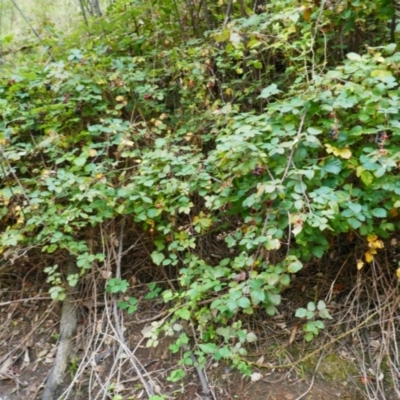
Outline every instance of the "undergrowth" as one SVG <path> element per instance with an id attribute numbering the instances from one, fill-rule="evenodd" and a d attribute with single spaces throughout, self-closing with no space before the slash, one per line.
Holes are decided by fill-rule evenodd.
<path id="1" fill-rule="evenodd" d="M 170 349 L 177 353 L 191 342 L 183 326 L 189 321 L 196 335 L 194 352 L 201 366 L 210 355 L 215 360 L 229 360 L 246 375 L 252 372 L 246 359 L 248 345 L 257 341 L 257 334 L 243 326 L 246 317 L 261 309 L 266 318 L 275 316 L 282 301 L 282 293 L 304 265 L 328 255 L 338 237 L 357 242 L 360 250 L 353 256 L 353 266 L 362 271 L 394 237 L 399 225 L 400 184 L 397 175 L 399 159 L 399 54 L 393 39 L 397 35 L 394 8 L 377 0 L 368 5 L 339 2 L 302 2 L 274 1 L 257 13 L 235 7 L 226 21 L 223 7 L 211 6 L 212 28 L 183 3 L 178 11 L 170 1 L 157 8 L 145 2 L 135 5 L 116 3 L 83 34 L 83 28 L 61 42 L 57 35 L 45 38 L 48 51 L 22 56 L 19 66 L 3 71 L 0 88 L 1 127 L 0 250 L 7 265 L 26 255 L 41 253 L 41 268 L 47 275 L 52 299 L 64 300 L 66 285 L 76 286 L 89 271 L 99 271 L 105 280 L 108 293 L 125 293 L 130 285 L 126 277 L 112 275 L 117 265 L 127 266 L 132 258 L 138 257 L 151 266 L 149 275 L 141 278 L 151 285 L 150 296 L 160 296 L 169 307 L 167 317 L 155 322 L 147 334 L 149 346 L 157 345 L 160 332 L 178 337 Z M 317 298 L 297 310 L 307 340 L 313 339 L 325 327 L 324 320 L 331 318 L 325 299 Z M 132 314 L 137 308 L 137 298 L 127 296 L 119 305 Z M 67 276 L 65 263 L 72 255 L 80 272 Z M 399 266 L 393 263 L 388 274 L 395 280 L 400 277 Z M 183 352 L 182 364 L 192 365 L 190 352 Z M 183 368 L 173 371 L 170 380 L 182 379 Z"/>

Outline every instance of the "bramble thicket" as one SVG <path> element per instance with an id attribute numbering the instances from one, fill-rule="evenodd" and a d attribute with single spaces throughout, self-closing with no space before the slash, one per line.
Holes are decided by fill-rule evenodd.
<path id="1" fill-rule="evenodd" d="M 246 355 L 258 336 L 243 322 L 256 312 L 272 319 L 284 304 L 282 297 L 298 273 L 319 260 L 329 260 L 336 273 L 334 248 L 344 243 L 350 255 L 346 267 L 366 276 L 389 245 L 395 247 L 399 227 L 400 181 L 397 174 L 400 157 L 400 101 L 397 2 L 388 0 L 240 1 L 114 1 L 101 16 L 94 17 L 65 37 L 51 24 L 41 30 L 41 42 L 32 36 L 32 48 L 5 55 L 1 73 L 0 186 L 1 265 L 35 264 L 46 275 L 52 300 L 64 300 L 72 287 L 79 287 L 88 274 L 97 274 L 106 293 L 121 294 L 119 307 L 132 314 L 139 307 L 130 275 L 149 285 L 148 298 L 161 298 L 169 310 L 146 334 L 148 346 L 156 346 L 162 333 L 177 336 L 171 350 L 177 353 L 191 344 L 200 366 L 211 356 L 215 360 L 227 360 L 247 375 L 252 365 Z M 317 336 L 331 317 L 327 300 L 317 297 L 295 311 L 308 342 Z M 385 271 L 386 281 L 396 293 L 400 270 L 395 259 Z M 172 371 L 171 381 L 184 377 L 184 367 Z M 192 363 L 191 352 L 182 351 L 182 365 Z M 382 299 L 381 311 L 394 302 L 394 298 Z M 184 326 L 188 322 L 192 328 L 190 336 Z"/>

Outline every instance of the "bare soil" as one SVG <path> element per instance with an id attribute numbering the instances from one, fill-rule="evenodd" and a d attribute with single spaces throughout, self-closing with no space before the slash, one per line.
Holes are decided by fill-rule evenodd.
<path id="1" fill-rule="evenodd" d="M 393 262 L 389 260 L 379 268 L 354 273 L 354 266 L 333 270 L 328 262 L 318 264 L 298 274 L 295 281 L 283 294 L 283 301 L 276 316 L 270 318 L 261 310 L 256 310 L 252 316 L 241 316 L 243 327 L 256 333 L 258 340 L 249 351 L 247 358 L 254 365 L 252 377 L 246 377 L 222 362 L 215 362 L 210 357 L 203 372 L 208 381 L 210 400 L 238 399 L 243 400 L 357 399 L 394 400 L 399 398 L 400 378 L 398 324 L 399 297 L 397 280 L 382 280 L 382 276 L 390 276 Z M 206 400 L 195 367 L 178 364 L 182 353 L 172 354 L 168 348 L 177 337 L 161 337 L 158 347 L 148 347 L 144 332 L 167 315 L 168 309 L 159 299 L 146 300 L 147 286 L 131 279 L 132 286 L 126 294 L 139 299 L 139 310 L 130 316 L 120 311 L 126 350 L 122 345 L 115 328 L 116 321 L 110 298 L 99 293 L 105 282 L 93 271 L 75 295 L 79 319 L 72 357 L 57 399 L 70 400 L 104 399 L 121 400 L 148 399 L 140 377 L 133 367 L 132 358 L 140 365 L 142 378 L 152 381 L 155 392 L 177 400 Z M 13 270 L 0 276 L 0 400 L 28 400 L 40 399 L 48 374 L 54 363 L 60 331 L 61 305 L 48 297 L 48 287 L 38 269 L 34 267 L 25 271 L 21 268 L 15 277 Z M 334 319 L 326 321 L 326 328 L 310 343 L 306 343 L 299 318 L 294 318 L 295 310 L 316 299 L 324 299 Z M 183 369 L 187 376 L 173 383 L 168 377 L 178 368 Z M 195 349 L 195 331 L 190 346 Z"/>
<path id="2" fill-rule="evenodd" d="M 39 399 L 47 376 L 54 362 L 59 328 L 60 306 L 47 300 L 33 300 L 24 302 L 2 301 L 1 323 L 3 327 L 0 360 L 0 400 L 28 400 Z M 367 398 L 354 368 L 350 371 L 343 371 L 337 364 L 342 358 L 318 357 L 291 368 L 274 367 L 274 360 L 268 365 L 263 355 L 261 362 L 268 368 L 255 369 L 251 378 L 242 376 L 239 372 L 223 364 L 210 361 L 204 371 L 207 376 L 213 399 L 271 400 L 318 399 L 363 399 Z M 105 307 L 100 307 L 95 311 L 80 307 L 80 328 L 76 338 L 75 353 L 65 377 L 64 384 L 59 398 L 78 399 L 98 398 L 131 399 L 146 398 L 143 386 L 129 363 L 118 357 L 114 340 L 104 340 L 101 345 L 93 348 L 90 340 L 98 341 L 97 337 L 90 337 L 107 317 Z M 193 367 L 186 367 L 186 377 L 178 382 L 170 382 L 167 378 L 171 371 L 178 367 L 179 355 L 173 355 L 167 348 L 174 340 L 164 336 L 157 348 L 148 348 L 143 340 L 142 329 L 150 323 L 141 324 L 137 321 L 148 318 L 150 310 L 159 312 L 157 302 L 148 302 L 140 314 L 125 320 L 127 341 L 145 370 L 157 384 L 160 393 L 167 394 L 169 399 L 186 400 L 203 399 L 198 375 Z M 285 346 L 280 352 L 284 364 L 298 352 L 298 345 Z M 62 393 L 66 391 L 73 378 L 79 375 L 72 390 L 64 398 Z M 82 370 L 78 370 L 78 365 L 86 361 L 86 367 Z M 109 397 L 104 397 L 104 388 L 108 387 Z M 343 368 L 347 369 L 348 360 L 343 359 Z M 331 370 L 339 367 L 340 373 Z M 259 348 L 254 348 L 255 352 L 263 350 Z M 314 371 L 317 362 L 320 366 Z"/>

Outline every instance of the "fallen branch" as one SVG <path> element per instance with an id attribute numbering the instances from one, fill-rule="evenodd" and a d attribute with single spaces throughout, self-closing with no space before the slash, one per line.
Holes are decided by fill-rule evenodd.
<path id="1" fill-rule="evenodd" d="M 51 300 L 51 297 L 34 297 L 32 298 L 27 298 L 15 300 L 8 301 L 0 303 L 0 307 L 1 306 L 9 305 L 15 303 L 31 301 L 44 300 Z"/>

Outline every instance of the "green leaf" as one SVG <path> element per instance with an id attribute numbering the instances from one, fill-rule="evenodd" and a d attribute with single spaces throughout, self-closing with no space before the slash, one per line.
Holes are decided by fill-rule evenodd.
<path id="1" fill-rule="evenodd" d="M 307 310 L 304 308 L 300 308 L 296 310 L 295 317 L 301 318 L 305 318 L 307 315 Z"/>
<path id="2" fill-rule="evenodd" d="M 387 215 L 387 211 L 383 208 L 376 208 L 372 210 L 373 217 L 374 216 L 378 218 L 385 218 Z"/>
<path id="3" fill-rule="evenodd" d="M 362 182 L 367 186 L 371 185 L 374 180 L 374 178 L 372 174 L 368 171 L 364 171 L 363 173 L 362 171 L 361 178 Z"/>
<path id="4" fill-rule="evenodd" d="M 257 335 L 253 332 L 248 332 L 246 336 L 246 340 L 248 343 L 252 343 L 258 340 L 258 339 Z"/>
<path id="5" fill-rule="evenodd" d="M 165 258 L 164 254 L 156 251 L 154 251 L 151 255 L 151 257 L 154 263 L 155 264 L 159 266 Z"/>
<path id="6" fill-rule="evenodd" d="M 281 295 L 273 293 L 269 293 L 268 295 L 268 299 L 272 304 L 276 306 L 280 304 L 281 302 Z"/>
<path id="7" fill-rule="evenodd" d="M 266 308 L 266 313 L 270 316 L 272 316 L 276 315 L 277 311 L 276 307 L 272 305 L 268 305 Z"/>
<path id="8" fill-rule="evenodd" d="M 354 229 L 358 229 L 362 224 L 358 219 L 353 218 L 349 218 L 347 221 L 350 226 Z"/>
<path id="9" fill-rule="evenodd" d="M 314 256 L 318 258 L 321 258 L 323 256 L 325 249 L 321 246 L 313 246 L 312 248 L 311 246 L 311 251 Z"/>
<path id="10" fill-rule="evenodd" d="M 336 158 L 329 158 L 322 168 L 322 170 L 328 172 L 332 174 L 338 174 L 342 169 L 342 161 Z"/>
<path id="11" fill-rule="evenodd" d="M 175 369 L 177 370 L 172 371 L 170 375 L 167 377 L 167 381 L 174 382 L 176 382 L 182 379 L 186 376 L 186 372 L 184 370 L 180 369 Z"/>
<path id="12" fill-rule="evenodd" d="M 362 206 L 360 204 L 354 203 L 350 203 L 349 205 L 349 209 L 355 214 L 357 215 L 358 214 L 362 211 Z"/>
<path id="13" fill-rule="evenodd" d="M 386 44 L 383 49 L 385 53 L 390 54 L 392 54 L 396 49 L 397 45 L 395 43 L 391 43 L 387 45 Z"/>
<path id="14" fill-rule="evenodd" d="M 191 316 L 191 315 L 190 311 L 186 308 L 181 308 L 183 309 L 178 309 L 175 313 L 177 316 L 185 320 L 189 320 Z"/>
<path id="15" fill-rule="evenodd" d="M 291 261 L 287 268 L 287 271 L 290 273 L 296 273 L 302 269 L 303 268 L 303 264 L 297 259 L 295 259 Z"/>
<path id="16" fill-rule="evenodd" d="M 312 332 L 307 332 L 305 336 L 305 340 L 308 342 L 312 340 L 314 336 Z"/>
<path id="17" fill-rule="evenodd" d="M 358 60 L 357 61 L 361 59 L 361 56 L 360 55 L 356 53 L 351 52 L 347 54 L 347 58 L 350 60 L 354 61 Z"/>
<path id="18" fill-rule="evenodd" d="M 84 166 L 86 164 L 87 158 L 83 156 L 82 156 L 75 158 L 73 161 L 73 163 L 77 166 Z"/>
<path id="19" fill-rule="evenodd" d="M 316 320 L 314 323 L 314 326 L 318 329 L 323 329 L 325 328 L 325 324 L 321 321 L 320 320 Z"/>
<path id="20" fill-rule="evenodd" d="M 324 309 L 319 312 L 319 316 L 324 319 L 332 319 L 332 317 L 329 312 L 328 309 Z"/>
<path id="21" fill-rule="evenodd" d="M 307 305 L 307 310 L 313 312 L 315 311 L 316 307 L 314 302 L 309 302 Z"/>
<path id="22" fill-rule="evenodd" d="M 249 298 L 245 297 L 242 297 L 237 300 L 237 305 L 242 308 L 248 308 L 250 305 L 251 304 Z"/>
<path id="23" fill-rule="evenodd" d="M 311 134 L 312 135 L 317 135 L 323 132 L 322 131 L 322 130 L 317 128 L 311 127 L 310 126 L 307 130 L 307 132 Z"/>
<path id="24" fill-rule="evenodd" d="M 214 353 L 217 349 L 217 345 L 213 343 L 206 343 L 204 344 L 199 344 L 199 347 L 203 352 L 208 353 Z"/>
<path id="25" fill-rule="evenodd" d="M 326 305 L 324 301 L 320 300 L 319 300 L 317 305 L 317 309 L 320 311 L 326 309 Z"/>
<path id="26" fill-rule="evenodd" d="M 278 86 L 274 83 L 263 89 L 259 97 L 260 98 L 266 99 L 273 95 L 277 94 L 281 92 L 277 87 Z"/>
<path id="27" fill-rule="evenodd" d="M 226 346 L 219 348 L 214 354 L 214 359 L 218 360 L 222 358 L 226 358 L 230 357 L 232 353 L 230 349 Z"/>

